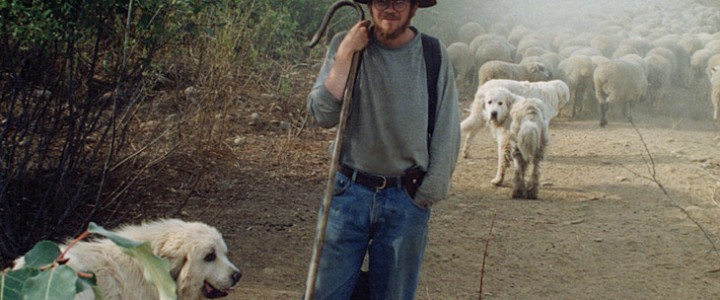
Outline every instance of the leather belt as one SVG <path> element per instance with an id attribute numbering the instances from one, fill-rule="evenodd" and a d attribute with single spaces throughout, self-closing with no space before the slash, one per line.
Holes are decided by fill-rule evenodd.
<path id="1" fill-rule="evenodd" d="M 363 185 L 367 187 L 378 189 L 382 189 L 394 187 L 399 187 L 401 183 L 401 177 L 387 177 L 374 175 L 358 171 L 343 165 L 338 166 L 338 171 L 352 180 L 353 178 L 356 183 Z"/>

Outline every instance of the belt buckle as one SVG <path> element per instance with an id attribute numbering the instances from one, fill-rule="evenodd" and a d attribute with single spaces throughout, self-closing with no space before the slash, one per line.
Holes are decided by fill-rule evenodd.
<path id="1" fill-rule="evenodd" d="M 380 179 L 381 177 L 383 181 L 381 186 L 375 188 L 379 189 L 383 189 L 387 187 L 387 178 L 383 176 L 380 176 Z"/>

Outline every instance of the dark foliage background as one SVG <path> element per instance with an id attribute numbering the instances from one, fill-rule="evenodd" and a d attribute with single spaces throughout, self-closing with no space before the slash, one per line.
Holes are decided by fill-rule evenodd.
<path id="1" fill-rule="evenodd" d="M 133 217 L 122 213 L 133 203 L 150 199 L 164 190 L 163 180 L 172 181 L 192 191 L 200 189 L 205 181 L 208 164 L 201 159 L 210 159 L 235 133 L 228 124 L 246 121 L 247 117 L 227 113 L 231 107 L 255 108 L 249 93 L 272 94 L 276 109 L 292 128 L 301 129 L 306 121 L 303 103 L 289 100 L 298 84 L 290 75 L 300 66 L 318 62 L 325 49 L 321 46 L 311 49 L 305 47 L 333 0 L 297 0 L 275 1 L 243 0 L 0 0 L 0 263 L 4 266 L 41 240 L 77 235 L 92 219 L 109 226 Z M 449 7 L 420 12 L 416 26 L 449 42 L 453 39 L 452 30 L 467 20 L 447 17 L 458 9 Z M 358 17 L 349 9 L 334 18 L 327 36 L 349 27 Z M 173 204 L 163 215 L 171 216 L 182 214 L 186 200 Z M 465 1 L 468 8 L 480 5 L 475 1 Z"/>

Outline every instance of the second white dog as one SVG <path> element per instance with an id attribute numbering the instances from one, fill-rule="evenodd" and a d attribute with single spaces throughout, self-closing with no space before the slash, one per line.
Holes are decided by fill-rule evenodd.
<path id="1" fill-rule="evenodd" d="M 513 138 L 518 139 L 518 133 L 520 133 L 520 124 L 523 119 L 522 111 L 527 111 L 525 102 L 532 103 L 531 107 L 536 109 L 537 114 L 536 118 L 541 124 L 536 125 L 543 129 L 540 136 L 536 140 L 537 143 L 546 143 L 547 139 L 548 117 L 549 113 L 547 107 L 541 100 L 533 98 L 525 98 L 511 93 L 508 89 L 501 87 L 495 87 L 486 90 L 484 94 L 482 112 L 482 117 L 487 121 L 491 131 L 497 143 L 498 155 L 498 168 L 495 178 L 490 182 L 495 185 L 501 185 L 503 181 L 507 169 L 513 156 L 512 145 Z M 513 107 L 517 104 L 523 104 L 518 107 L 516 113 L 512 113 Z M 512 127 L 514 120 L 517 124 L 517 128 Z M 532 142 L 532 139 L 527 139 L 526 145 Z M 516 133 L 511 129 L 517 129 Z"/>
<path id="2" fill-rule="evenodd" d="M 536 98 L 542 100 L 546 107 L 546 112 L 545 116 L 548 123 L 554 118 L 559 115 L 564 106 L 569 102 L 570 97 L 568 85 L 560 80 L 555 80 L 544 82 L 533 82 L 509 80 L 491 80 L 485 83 L 481 86 L 477 90 L 470 108 L 470 115 L 462 121 L 461 128 L 464 139 L 464 144 L 462 148 L 463 156 L 468 158 L 469 146 L 476 135 L 488 119 L 482 117 L 487 93 L 491 90 L 499 88 L 505 88 L 512 93 L 527 98 Z"/>
<path id="3" fill-rule="evenodd" d="M 544 158 L 545 150 L 549 139 L 547 122 L 544 110 L 545 105 L 541 100 L 533 98 L 528 98 L 514 103 L 510 112 L 511 121 L 510 128 L 510 138 L 511 150 L 515 168 L 514 180 L 512 198 L 518 198 L 537 199 L 538 189 L 539 189 L 540 163 Z M 525 178 L 529 165 L 533 165 L 529 180 L 526 183 Z"/>

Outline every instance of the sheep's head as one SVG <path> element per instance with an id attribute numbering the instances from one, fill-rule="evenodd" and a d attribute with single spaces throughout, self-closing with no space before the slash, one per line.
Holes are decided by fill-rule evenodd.
<path id="1" fill-rule="evenodd" d="M 532 81 L 549 81 L 552 77 L 552 72 L 544 65 L 540 63 L 534 63 L 528 69 L 533 79 Z"/>

